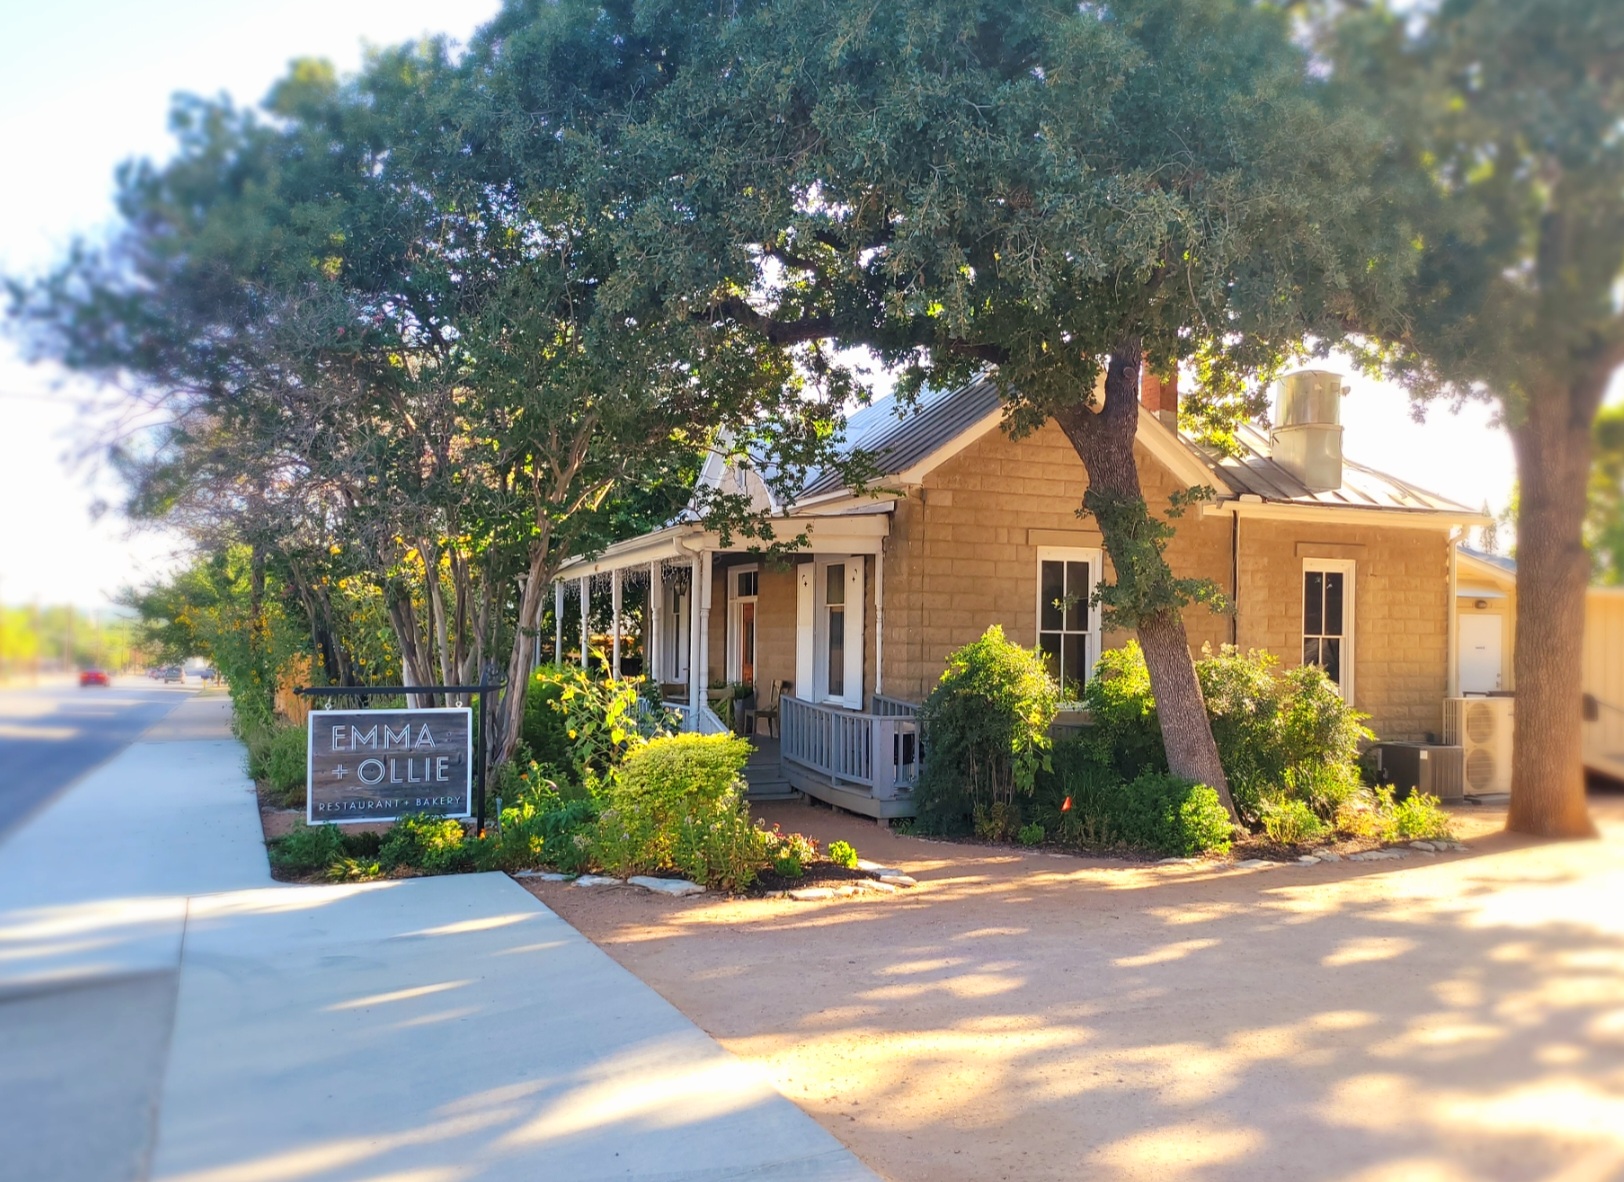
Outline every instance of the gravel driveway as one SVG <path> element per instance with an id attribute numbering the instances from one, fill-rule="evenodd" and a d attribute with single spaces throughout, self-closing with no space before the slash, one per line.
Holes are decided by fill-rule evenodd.
<path id="1" fill-rule="evenodd" d="M 920 885 L 901 896 L 823 901 L 663 899 L 632 889 L 534 884 L 541 898 L 735 1053 L 762 1065 L 777 1086 L 885 1177 L 901 1182 L 1001 1179 L 1562 1179 L 1624 1179 L 1624 796 L 1594 801 L 1603 840 L 1547 846 L 1493 833 L 1501 817 L 1478 810 L 1466 824 L 1470 853 L 1260 870 L 1116 863 L 897 838 L 857 819 L 795 804 L 762 815 L 915 874 Z"/>

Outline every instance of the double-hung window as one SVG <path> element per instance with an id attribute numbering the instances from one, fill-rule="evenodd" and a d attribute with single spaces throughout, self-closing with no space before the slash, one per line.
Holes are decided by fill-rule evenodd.
<path id="1" fill-rule="evenodd" d="M 1091 600 L 1101 572 L 1101 551 L 1040 547 L 1038 554 L 1037 643 L 1051 675 L 1059 683 L 1064 701 L 1080 701 L 1083 686 L 1090 676 L 1100 653 L 1099 611 Z"/>
<path id="2" fill-rule="evenodd" d="M 1303 561 L 1303 591 L 1302 663 L 1321 667 L 1346 701 L 1352 702 L 1354 658 L 1353 639 L 1355 566 L 1352 560 L 1310 558 Z"/>
<path id="3" fill-rule="evenodd" d="M 729 613 L 727 638 L 728 644 L 727 658 L 728 676 L 731 681 L 754 685 L 756 678 L 756 645 L 759 568 L 755 566 L 730 568 L 727 576 Z"/>

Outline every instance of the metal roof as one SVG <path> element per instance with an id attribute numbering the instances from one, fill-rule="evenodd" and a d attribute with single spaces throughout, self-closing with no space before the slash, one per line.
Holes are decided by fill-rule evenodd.
<path id="1" fill-rule="evenodd" d="M 1509 574 L 1516 574 L 1517 565 L 1514 559 L 1506 556 L 1491 554 L 1466 545 L 1461 545 L 1459 550 L 1462 554 L 1478 561 L 1495 567 Z"/>
<path id="2" fill-rule="evenodd" d="M 849 417 L 840 450 L 843 455 L 862 450 L 870 453 L 881 475 L 895 475 L 918 463 L 1000 408 L 1001 401 L 993 381 L 980 378 L 953 390 L 924 390 L 913 405 L 905 405 L 893 395 L 881 398 Z M 837 491 L 843 486 L 837 473 L 830 471 L 809 471 L 801 497 Z"/>
<path id="3" fill-rule="evenodd" d="M 1181 436 L 1186 445 L 1199 451 L 1214 466 L 1217 473 L 1238 495 L 1252 494 L 1269 501 L 1319 506 L 1405 510 L 1429 512 L 1472 513 L 1468 507 L 1343 456 L 1343 480 L 1340 488 L 1318 492 L 1309 490 L 1297 477 L 1272 458 L 1269 438 L 1260 428 L 1245 423 L 1234 432 L 1242 451 L 1238 457 L 1222 456 Z"/>
<path id="4" fill-rule="evenodd" d="M 1243 424 L 1234 432 L 1241 449 L 1239 456 L 1225 456 L 1180 434 L 1177 441 L 1222 481 L 1229 491 L 1219 499 L 1250 495 L 1272 502 L 1312 506 L 1424 512 L 1472 513 L 1466 506 L 1344 457 L 1342 486 L 1331 491 L 1313 492 L 1272 457 L 1268 434 L 1252 424 Z M 893 395 L 881 398 L 850 416 L 839 448 L 844 455 L 860 449 L 872 454 L 881 477 L 898 475 L 933 454 L 994 413 L 1002 405 L 994 382 L 984 377 L 952 390 L 925 389 L 914 403 L 905 405 Z M 838 492 L 843 486 L 836 471 L 810 470 L 797 499 Z"/>

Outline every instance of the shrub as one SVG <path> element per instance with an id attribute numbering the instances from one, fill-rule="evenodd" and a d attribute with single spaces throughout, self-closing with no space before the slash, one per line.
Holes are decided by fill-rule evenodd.
<path id="1" fill-rule="evenodd" d="M 1265 652 L 1225 646 L 1215 655 L 1207 651 L 1196 667 L 1214 737 L 1238 813 L 1245 819 L 1260 820 L 1266 801 L 1283 793 L 1306 802 L 1324 819 L 1331 818 L 1359 783 L 1356 761 L 1360 742 L 1373 736 L 1362 725 L 1363 716 L 1349 706 L 1319 668 L 1310 665 L 1278 673 L 1278 659 Z M 1144 656 L 1134 641 L 1123 647 L 1103 654 L 1083 697 L 1095 723 L 1081 736 L 1087 753 L 1126 779 L 1167 769 Z"/>
<path id="2" fill-rule="evenodd" d="M 269 846 L 269 859 L 273 868 L 286 874 L 302 876 L 322 871 L 345 854 L 343 836 L 335 825 L 300 825 L 285 836 L 272 841 Z"/>
<path id="3" fill-rule="evenodd" d="M 527 687 L 522 741 L 530 748 L 533 759 L 544 769 L 583 782 L 607 776 L 630 751 L 653 738 L 673 732 L 673 721 L 657 700 L 657 688 L 640 679 L 611 679 L 572 666 L 548 666 L 536 671 Z"/>
<path id="4" fill-rule="evenodd" d="M 385 837 L 379 850 L 378 861 L 384 870 L 414 868 L 429 874 L 457 873 L 472 869 L 475 851 L 461 822 L 455 819 L 426 814 L 412 814 L 399 819 Z"/>
<path id="5" fill-rule="evenodd" d="M 927 737 L 928 757 L 915 792 L 919 827 L 940 832 L 960 832 L 979 812 L 1003 805 L 1005 815 L 1014 808 L 1016 797 L 1031 794 L 1039 772 L 1049 767 L 1049 728 L 1058 709 L 1059 691 L 1037 652 L 1009 642 L 996 624 L 977 640 L 951 654 L 941 680 L 920 708 L 919 722 Z"/>
<path id="6" fill-rule="evenodd" d="M 1017 838 L 1022 845 L 1029 846 L 1035 846 L 1041 844 L 1046 839 L 1046 832 L 1043 825 L 1034 822 L 1020 828 L 1017 834 Z"/>
<path id="7" fill-rule="evenodd" d="M 1119 843 L 1122 837 L 1112 809 L 1125 787 L 1124 779 L 1111 766 L 1096 759 L 1097 749 L 1084 735 L 1057 744 L 1053 757 L 1054 771 L 1040 778 L 1033 804 L 1034 823 L 1042 824 L 1048 835 L 1065 845 L 1080 847 L 1106 847 Z"/>
<path id="8" fill-rule="evenodd" d="M 1451 823 L 1448 814 L 1444 812 L 1437 797 L 1414 790 L 1404 800 L 1394 803 L 1388 793 L 1382 793 L 1381 835 L 1386 841 L 1448 839 L 1453 836 Z"/>
<path id="9" fill-rule="evenodd" d="M 1230 848 L 1232 825 L 1214 789 L 1167 773 L 1142 773 L 1125 786 L 1113 808 L 1123 840 L 1133 846 L 1183 857 L 1209 851 L 1221 852 Z"/>
<path id="10" fill-rule="evenodd" d="M 748 741 L 731 736 L 685 734 L 655 738 L 630 750 L 610 782 L 607 803 L 594 830 L 593 851 L 604 868 L 618 875 L 676 869 L 703 884 L 731 889 L 749 885 L 764 857 L 761 836 L 751 823 L 742 799 L 742 770 L 751 750 Z"/>
<path id="11" fill-rule="evenodd" d="M 269 791 L 286 807 L 298 807 L 304 805 L 308 770 L 308 730 L 301 726 L 281 726 L 274 731 L 269 741 L 265 763 L 265 777 Z"/>
<path id="12" fill-rule="evenodd" d="M 1266 835 L 1274 842 L 1286 845 L 1296 845 L 1319 840 L 1326 833 L 1326 825 L 1307 803 L 1298 799 L 1287 799 L 1282 801 L 1268 803 L 1263 806 L 1262 822 Z"/>
<path id="13" fill-rule="evenodd" d="M 1378 838 L 1382 831 L 1383 818 L 1374 794 L 1368 790 L 1361 790 L 1338 807 L 1333 819 L 1336 832 L 1348 838 L 1370 840 Z"/>
<path id="14" fill-rule="evenodd" d="M 1021 813 L 1018 805 L 1012 802 L 996 801 L 989 804 L 977 804 L 974 809 L 972 821 L 974 835 L 981 840 L 998 842 L 1010 840 L 1021 827 Z"/>
<path id="15" fill-rule="evenodd" d="M 783 834 L 776 825 L 769 830 L 759 830 L 767 859 L 778 874 L 790 878 L 802 877 L 806 865 L 815 860 L 817 853 L 817 842 L 799 833 Z M 852 854 L 852 865 L 855 866 L 855 850 Z"/>
<path id="16" fill-rule="evenodd" d="M 841 839 L 830 843 L 826 852 L 828 858 L 831 863 L 849 870 L 856 870 L 858 863 L 858 854 L 853 846 Z"/>
<path id="17" fill-rule="evenodd" d="M 1094 761 L 1114 768 L 1126 780 L 1148 770 L 1167 770 L 1161 729 L 1151 690 L 1148 669 L 1138 642 L 1130 640 L 1124 647 L 1103 652 L 1092 676 L 1084 687 L 1082 701 L 1093 723 L 1077 737 L 1084 750 Z"/>

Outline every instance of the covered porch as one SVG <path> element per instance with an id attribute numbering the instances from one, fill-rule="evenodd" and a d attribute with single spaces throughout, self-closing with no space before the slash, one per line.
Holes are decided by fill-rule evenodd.
<path id="1" fill-rule="evenodd" d="M 914 705 L 883 694 L 884 543 L 889 531 L 889 502 L 867 503 L 785 522 L 805 543 L 786 558 L 769 562 L 739 539 L 724 540 L 695 521 L 670 526 L 565 565 L 555 584 L 555 653 L 565 652 L 565 628 L 579 606 L 580 660 L 586 666 L 593 650 L 592 612 L 609 605 L 608 634 L 597 640 L 603 661 L 614 675 L 639 674 L 662 686 L 662 699 L 690 732 L 743 734 L 756 748 L 745 772 L 752 799 L 773 799 L 801 793 L 878 820 L 911 816 L 920 752 Z"/>

